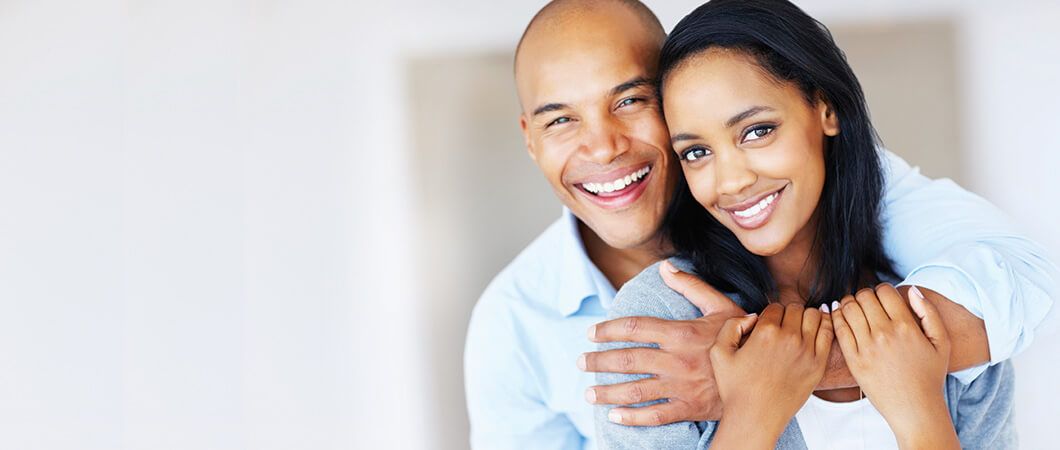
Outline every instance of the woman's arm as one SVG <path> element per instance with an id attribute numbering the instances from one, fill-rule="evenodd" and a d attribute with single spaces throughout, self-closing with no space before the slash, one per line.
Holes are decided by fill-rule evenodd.
<path id="1" fill-rule="evenodd" d="M 889 424 L 901 448 L 961 448 L 945 401 L 944 388 L 950 349 L 950 340 L 937 309 L 914 288 L 910 290 L 910 305 L 920 320 L 919 325 L 899 293 L 892 285 L 882 284 L 875 289 L 863 289 L 853 296 L 847 296 L 832 312 L 836 334 L 850 370 L 869 399 Z"/>

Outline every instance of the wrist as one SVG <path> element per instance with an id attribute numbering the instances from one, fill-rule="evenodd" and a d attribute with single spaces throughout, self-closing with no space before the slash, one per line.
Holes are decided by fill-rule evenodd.
<path id="1" fill-rule="evenodd" d="M 718 431 L 711 446 L 716 445 L 721 448 L 773 449 L 788 423 L 777 420 L 772 420 L 768 411 L 757 413 L 741 409 L 731 410 L 727 408 L 719 424 Z"/>
<path id="2" fill-rule="evenodd" d="M 917 408 L 916 413 L 903 415 L 902 420 L 891 425 L 900 449 L 934 449 L 961 448 L 955 429 L 944 400 L 939 400 L 930 403 L 923 408 Z"/>

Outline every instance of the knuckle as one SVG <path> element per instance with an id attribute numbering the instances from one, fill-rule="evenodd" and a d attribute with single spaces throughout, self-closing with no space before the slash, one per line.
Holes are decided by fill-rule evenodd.
<path id="1" fill-rule="evenodd" d="M 644 401 L 644 393 L 642 387 L 638 384 L 634 383 L 634 384 L 630 386 L 627 392 L 626 399 L 628 404 L 635 404 L 640 403 Z"/>
<path id="2" fill-rule="evenodd" d="M 622 370 L 630 370 L 634 367 L 635 363 L 635 358 L 633 352 L 626 351 L 621 353 L 619 357 L 618 364 Z"/>
<path id="3" fill-rule="evenodd" d="M 684 324 L 673 327 L 670 333 L 671 337 L 677 341 L 683 342 L 695 340 L 698 336 L 698 329 L 694 326 L 690 324 Z"/>
<path id="4" fill-rule="evenodd" d="M 629 335 L 634 335 L 640 326 L 639 321 L 636 317 L 629 317 L 624 320 L 623 325 L 625 332 Z"/>
<path id="5" fill-rule="evenodd" d="M 656 409 L 649 412 L 648 417 L 648 424 L 654 426 L 658 426 L 664 424 L 665 417 L 661 411 Z"/>
<path id="6" fill-rule="evenodd" d="M 871 288 L 862 288 L 856 292 L 855 297 L 858 300 L 867 300 L 875 297 L 875 291 Z"/>

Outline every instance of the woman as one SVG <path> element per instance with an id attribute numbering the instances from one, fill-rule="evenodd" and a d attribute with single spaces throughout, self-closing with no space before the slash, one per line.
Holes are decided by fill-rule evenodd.
<path id="1" fill-rule="evenodd" d="M 659 62 L 660 97 L 675 149 L 685 174 L 671 206 L 667 227 L 677 255 L 671 262 L 732 296 L 744 309 L 762 314 L 727 322 L 710 354 L 724 408 L 723 421 L 636 428 L 612 424 L 606 418 L 609 407 L 598 407 L 598 435 L 602 448 L 685 448 L 715 444 L 721 447 L 846 448 L 860 443 L 862 447 L 999 448 L 1016 445 L 1011 415 L 1011 365 L 994 366 L 968 386 L 946 376 L 949 344 L 934 307 L 911 289 L 910 302 L 921 326 L 892 286 L 876 284 L 898 279 L 882 249 L 879 220 L 882 178 L 876 139 L 858 81 L 824 27 L 787 1 L 713 1 L 705 4 L 681 21 L 666 40 Z M 679 320 L 699 316 L 696 308 L 664 286 L 654 265 L 626 284 L 613 301 L 612 317 L 647 315 Z M 811 393 L 821 377 L 833 333 L 860 388 Z M 600 374 L 599 383 L 611 384 L 639 378 L 631 375 Z"/>

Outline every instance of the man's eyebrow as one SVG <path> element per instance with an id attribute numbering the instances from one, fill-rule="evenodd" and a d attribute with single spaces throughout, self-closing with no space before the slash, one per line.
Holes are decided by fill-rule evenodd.
<path id="1" fill-rule="evenodd" d="M 693 134 L 687 133 L 681 133 L 671 137 L 671 143 L 675 143 L 684 140 L 692 140 L 699 139 L 699 136 Z"/>
<path id="2" fill-rule="evenodd" d="M 625 91 L 638 87 L 646 85 L 652 85 L 653 83 L 649 80 L 643 76 L 639 76 L 620 84 L 613 88 L 610 94 L 612 96 L 616 96 L 620 94 Z"/>
<path id="3" fill-rule="evenodd" d="M 564 104 L 554 103 L 549 103 L 536 108 L 533 112 L 532 116 L 537 116 L 544 113 L 564 109 L 570 107 Z"/>
<path id="4" fill-rule="evenodd" d="M 740 113 L 735 115 L 729 119 L 726 123 L 726 128 L 729 128 L 733 126 L 737 123 L 754 115 L 764 111 L 771 111 L 774 109 L 766 106 L 754 106 Z"/>

